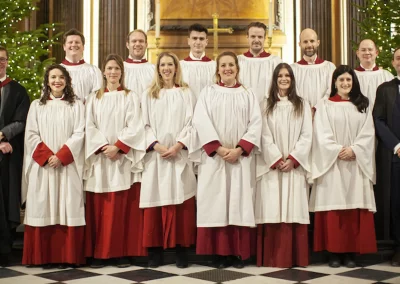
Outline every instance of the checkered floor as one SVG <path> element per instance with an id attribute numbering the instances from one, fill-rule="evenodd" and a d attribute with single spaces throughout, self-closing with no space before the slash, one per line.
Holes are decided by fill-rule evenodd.
<path id="1" fill-rule="evenodd" d="M 108 266 L 101 269 L 93 269 L 86 267 L 76 269 L 56 270 L 44 270 L 40 267 L 30 268 L 19 265 L 12 266 L 5 268 L 0 268 L 0 284 L 29 284 L 60 283 L 87 284 L 92 283 L 103 284 L 144 283 L 159 284 L 208 284 L 214 283 L 245 284 L 282 284 L 286 283 L 337 284 L 400 283 L 400 268 L 391 267 L 389 263 L 382 263 L 374 265 L 352 269 L 344 268 L 330 268 L 325 264 L 314 264 L 306 268 L 282 269 L 259 267 L 252 265 L 239 269 L 230 268 L 222 270 L 203 265 L 193 264 L 187 269 L 180 269 L 173 265 L 165 265 L 157 269 L 148 269 L 144 267 L 136 266 L 121 269 L 113 266 Z"/>

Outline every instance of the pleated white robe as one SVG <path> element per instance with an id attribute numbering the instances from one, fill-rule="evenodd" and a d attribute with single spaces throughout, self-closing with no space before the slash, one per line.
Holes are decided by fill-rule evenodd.
<path id="1" fill-rule="evenodd" d="M 124 62 L 125 74 L 125 83 L 127 88 L 135 93 L 139 101 L 141 100 L 141 94 L 148 88 L 152 81 L 155 75 L 155 65 L 148 62 L 142 63 L 132 63 Z"/>
<path id="2" fill-rule="evenodd" d="M 202 89 L 207 86 L 213 84 L 213 80 L 216 69 L 216 61 L 210 61 L 206 62 L 198 60 L 199 61 L 189 61 L 181 60 L 180 63 L 182 70 L 183 81 L 188 84 L 191 90 L 194 94 L 197 100 L 199 96 Z"/>
<path id="3" fill-rule="evenodd" d="M 272 78 L 273 72 L 277 65 L 283 61 L 279 57 L 272 55 L 265 57 L 248 57 L 242 54 L 238 56 L 239 65 L 240 67 L 239 78 L 244 87 L 251 88 L 254 92 L 257 98 L 259 103 L 261 103 L 265 97 L 269 97 L 269 90 Z"/>
<path id="4" fill-rule="evenodd" d="M 53 225 L 78 226 L 85 225 L 83 193 L 83 183 L 82 179 L 84 160 L 84 106 L 79 99 L 72 105 L 63 100 L 54 99 L 41 106 L 38 99 L 32 102 L 28 115 L 25 133 L 25 145 L 24 168 L 22 182 L 22 203 L 26 202 L 26 207 L 24 224 L 31 226 L 40 227 Z M 73 155 L 74 160 L 71 164 L 54 169 L 48 165 L 41 167 L 32 157 L 38 145 L 43 142 L 55 155 L 65 144 Z"/>
<path id="5" fill-rule="evenodd" d="M 334 64 L 328 61 L 323 62 L 319 64 L 304 65 L 297 63 L 291 64 L 294 74 L 296 81 L 296 86 L 298 94 L 303 98 L 308 101 L 311 107 L 314 107 L 321 99 L 329 97 L 330 91 L 331 82 L 333 73 L 336 68 Z"/>
<path id="6" fill-rule="evenodd" d="M 255 227 L 254 208 L 254 199 L 256 187 L 255 152 L 259 149 L 262 124 L 260 108 L 257 98 L 252 91 L 241 86 L 237 88 L 227 88 L 214 84 L 203 89 L 197 103 L 193 120 L 193 125 L 197 132 L 196 139 L 197 149 L 213 141 L 219 141 L 223 147 L 234 149 L 241 139 L 253 144 L 254 148 L 248 157 L 240 156 L 237 162 L 233 164 L 226 162 L 218 155 L 210 158 L 203 150 L 198 167 L 197 219 L 197 227 L 223 227 L 229 225 Z"/>
<path id="7" fill-rule="evenodd" d="M 356 209 L 367 209 L 372 212 L 376 211 L 373 187 L 375 180 L 375 162 L 374 151 L 375 131 L 371 112 L 362 113 L 350 102 L 335 102 L 325 99 L 317 103 L 314 119 L 314 126 L 312 152 L 312 177 L 314 181 L 309 205 L 311 212 L 335 210 Z M 357 157 L 354 161 L 344 161 L 337 158 L 341 149 L 350 146 Z"/>
<path id="8" fill-rule="evenodd" d="M 174 159 L 163 159 L 160 154 L 154 150 L 147 153 L 144 160 L 145 166 L 143 173 L 140 201 L 140 208 L 146 208 L 160 206 L 181 204 L 195 195 L 196 191 L 196 180 L 193 168 L 193 164 L 189 159 L 189 152 L 192 148 L 191 144 L 192 120 L 196 98 L 189 88 L 161 89 L 158 99 L 151 98 L 146 90 L 143 94 L 141 103 L 142 111 L 142 116 L 145 127 L 146 135 L 146 146 L 149 147 L 153 142 L 157 141 L 168 148 L 179 142 L 183 143 L 189 150 L 182 149 Z"/>
<path id="9" fill-rule="evenodd" d="M 362 94 L 368 98 L 370 103 L 369 110 L 372 111 L 375 103 L 376 93 L 378 86 L 385 82 L 392 80 L 395 77 L 391 73 L 386 70 L 381 69 L 374 71 L 359 71 L 355 70 L 355 72 L 359 81 Z"/>
<path id="10" fill-rule="evenodd" d="M 277 103 L 273 112 L 267 116 L 263 113 L 263 127 L 261 139 L 261 155 L 256 155 L 257 163 L 257 182 L 255 215 L 257 224 L 270 223 L 292 223 L 309 224 L 309 212 L 308 208 L 309 188 L 307 181 L 307 174 L 311 172 L 311 159 L 310 159 L 312 139 L 312 124 L 311 109 L 308 103 L 304 101 L 303 106 L 303 113 L 300 117 L 295 114 L 293 105 L 286 97 L 282 97 Z M 281 159 L 285 161 L 290 155 L 296 159 L 300 165 L 289 172 L 282 172 L 278 170 L 272 170 L 271 166 Z"/>
<path id="11" fill-rule="evenodd" d="M 85 155 L 85 168 L 84 177 L 85 181 L 84 190 L 97 193 L 115 192 L 129 189 L 133 183 L 141 181 L 141 173 L 143 170 L 143 158 L 145 154 L 145 139 L 143 125 L 141 119 L 140 105 L 137 97 L 131 91 L 127 94 L 123 91 L 105 92 L 101 99 L 97 99 L 95 94 L 91 94 L 88 98 L 86 105 L 86 132 Z M 126 145 L 130 147 L 129 153 L 123 155 L 116 161 L 111 160 L 101 153 L 97 155 L 95 154 L 103 145 L 114 145 L 118 140 Z"/>

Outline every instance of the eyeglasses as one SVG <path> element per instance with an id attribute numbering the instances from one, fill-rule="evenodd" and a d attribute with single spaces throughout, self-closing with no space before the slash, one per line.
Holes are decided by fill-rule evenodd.
<path id="1" fill-rule="evenodd" d="M 7 59 L 9 58 L 0 57 L 0 63 L 4 63 L 9 60 Z"/>

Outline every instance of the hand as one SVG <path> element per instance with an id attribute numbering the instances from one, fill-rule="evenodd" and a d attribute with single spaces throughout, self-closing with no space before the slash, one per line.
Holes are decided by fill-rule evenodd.
<path id="1" fill-rule="evenodd" d="M 397 153 L 397 154 L 400 159 L 400 148 L 399 148 L 396 153 Z"/>
<path id="2" fill-rule="evenodd" d="M 242 155 L 243 151 L 242 148 L 239 147 L 234 149 L 229 149 L 229 151 L 225 156 L 221 157 L 226 161 L 232 164 L 236 162 L 237 162 L 238 158 Z"/>
<path id="3" fill-rule="evenodd" d="M 228 149 L 224 147 L 220 146 L 216 151 L 217 154 L 223 158 L 225 156 L 229 153 L 230 149 Z"/>
<path id="4" fill-rule="evenodd" d="M 276 165 L 274 169 L 273 167 L 273 170 L 280 169 L 280 168 L 284 163 L 285 162 L 281 159 L 277 165 Z"/>
<path id="5" fill-rule="evenodd" d="M 0 145 L 0 150 L 3 154 L 12 153 L 13 151 L 13 149 L 10 143 L 8 142 L 1 142 Z"/>
<path id="6" fill-rule="evenodd" d="M 60 160 L 56 155 L 52 155 L 48 160 L 48 162 L 49 166 L 55 169 L 61 166 L 62 165 Z"/>
<path id="7" fill-rule="evenodd" d="M 338 157 L 340 160 L 351 161 L 355 160 L 356 157 L 351 147 L 343 147 L 340 152 L 338 156 Z"/>
<path id="8" fill-rule="evenodd" d="M 278 166 L 277 168 L 281 171 L 284 172 L 290 172 L 294 167 L 294 163 L 291 159 L 287 159 L 287 160 L 279 165 Z"/>
<path id="9" fill-rule="evenodd" d="M 175 158 L 180 151 L 183 147 L 183 145 L 179 143 L 176 144 L 168 149 L 167 151 L 162 154 L 161 155 L 162 158 L 166 159 Z"/>
<path id="10" fill-rule="evenodd" d="M 122 155 L 122 154 L 118 152 L 113 158 L 110 159 L 113 161 L 119 160 Z"/>
<path id="11" fill-rule="evenodd" d="M 107 158 L 112 159 L 115 157 L 119 150 L 119 148 L 113 145 L 105 145 L 102 149 L 103 153 Z"/>
<path id="12" fill-rule="evenodd" d="M 4 137 L 4 136 L 2 132 L 0 132 L 0 142 Z"/>
<path id="13" fill-rule="evenodd" d="M 156 143 L 153 148 L 155 151 L 161 155 L 168 151 L 168 148 L 165 146 L 159 143 Z"/>

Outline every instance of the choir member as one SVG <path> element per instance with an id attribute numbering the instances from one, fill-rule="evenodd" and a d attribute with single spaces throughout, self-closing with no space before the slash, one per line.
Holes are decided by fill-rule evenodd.
<path id="1" fill-rule="evenodd" d="M 237 268 L 243 268 L 245 260 L 255 253 L 255 240 L 256 236 L 254 210 L 254 197 L 256 188 L 255 177 L 255 152 L 260 146 L 260 140 L 262 124 L 259 102 L 255 94 L 250 90 L 241 85 L 238 78 L 240 69 L 237 56 L 232 52 L 227 51 L 220 54 L 217 58 L 217 64 L 218 68 L 215 75 L 218 83 L 204 88 L 201 93 L 197 103 L 193 120 L 193 125 L 197 131 L 195 146 L 203 149 L 198 171 L 197 216 L 197 254 L 203 254 L 214 255 L 215 265 L 219 268 L 224 268 L 232 265 Z"/>
<path id="2" fill-rule="evenodd" d="M 144 228 L 143 232 L 144 246 L 148 248 L 149 260 L 149 267 L 157 267 L 163 263 L 163 249 L 176 248 L 176 266 L 185 269 L 188 265 L 187 248 L 195 243 L 196 239 L 195 206 L 196 179 L 193 169 L 193 164 L 189 160 L 189 152 L 191 148 L 192 119 L 196 98 L 187 85 L 183 83 L 179 61 L 175 54 L 163 51 L 158 57 L 153 81 L 149 89 L 143 93 L 141 104 L 143 121 L 145 126 L 147 151 L 145 158 L 145 169 L 143 173 L 143 184 L 139 207 L 144 208 Z"/>
<path id="3" fill-rule="evenodd" d="M 42 97 L 32 102 L 28 115 L 26 126 L 22 202 L 26 203 L 23 259 L 22 263 L 26 265 L 42 265 L 46 268 L 56 267 L 65 268 L 67 264 L 78 265 L 85 263 L 84 250 L 84 229 L 85 224 L 83 190 L 84 140 L 84 105 L 74 93 L 71 83 L 71 78 L 67 70 L 61 65 L 55 64 L 48 67 L 44 76 Z"/>
<path id="4" fill-rule="evenodd" d="M 300 40 L 299 44 L 303 57 L 301 60 L 291 65 L 296 79 L 296 86 L 299 92 L 299 95 L 307 101 L 308 101 L 312 108 L 322 99 L 329 96 L 330 90 L 330 83 L 334 69 L 335 71 L 335 65 L 331 62 L 318 57 L 318 49 L 320 42 L 316 33 L 314 30 L 307 28 L 302 31 L 300 35 Z"/>
<path id="5" fill-rule="evenodd" d="M 295 78 L 291 67 L 285 63 L 280 63 L 274 71 L 269 96 L 264 102 L 263 111 L 263 126 L 261 140 L 261 155 L 257 155 L 257 183 L 255 215 L 258 226 L 257 241 L 257 265 L 261 266 L 280 267 L 307 266 L 309 262 L 308 255 L 308 228 L 309 220 L 308 205 L 309 187 L 306 177 L 310 170 L 310 154 L 312 139 L 312 122 L 311 109 L 308 103 L 297 95 Z"/>
<path id="6" fill-rule="evenodd" d="M 329 266 L 338 268 L 343 257 L 343 264 L 350 268 L 356 266 L 354 259 L 355 253 L 373 253 L 377 251 L 374 227 L 374 219 L 373 214 L 376 210 L 373 189 L 373 183 L 375 183 L 374 142 L 374 126 L 371 112 L 367 110 L 369 104 L 368 99 L 361 93 L 359 83 L 353 69 L 346 65 L 341 65 L 333 72 L 330 97 L 319 101 L 315 108 L 314 126 L 312 152 L 312 177 L 314 181 L 310 201 L 310 211 L 315 212 L 314 245 L 314 251 L 326 250 L 330 253 Z"/>
<path id="7" fill-rule="evenodd" d="M 215 61 L 206 56 L 205 51 L 208 41 L 207 34 L 208 36 L 208 31 L 205 27 L 197 23 L 190 26 L 188 32 L 188 44 L 190 47 L 190 51 L 189 56 L 179 62 L 181 63 L 182 71 L 183 81 L 187 83 L 197 99 L 201 91 L 204 87 L 213 83 L 213 77 L 215 72 L 216 66 Z"/>
<path id="8" fill-rule="evenodd" d="M 392 64 L 398 75 L 394 79 L 379 86 L 377 90 L 375 105 L 373 110 L 373 114 L 378 142 L 376 152 L 377 180 L 375 191 L 376 195 L 377 211 L 377 224 L 381 225 L 377 229 L 377 235 L 386 240 L 394 239 L 394 249 L 395 253 L 391 262 L 393 266 L 400 266 L 400 173 L 400 100 L 399 96 L 400 92 L 400 47 L 393 52 Z"/>
<path id="9" fill-rule="evenodd" d="M 379 50 L 373 40 L 367 39 L 363 39 L 359 44 L 356 54 L 360 62 L 360 64 L 355 70 L 357 76 L 360 83 L 361 91 L 364 95 L 368 97 L 370 104 L 369 109 L 372 111 L 375 102 L 376 92 L 379 85 L 385 82 L 389 81 L 393 79 L 393 75 L 388 71 L 380 68 L 376 64 L 376 58 L 379 54 Z"/>
<path id="10" fill-rule="evenodd" d="M 247 88 L 252 88 L 258 99 L 260 104 L 266 96 L 267 98 L 271 82 L 272 75 L 276 66 L 283 61 L 279 57 L 272 55 L 264 50 L 264 45 L 266 33 L 266 25 L 260 22 L 252 22 L 247 27 L 246 31 L 249 48 L 248 51 L 238 56 L 239 64 L 241 70 L 240 75 L 240 82 Z"/>
<path id="11" fill-rule="evenodd" d="M 126 267 L 130 265 L 129 257 L 146 255 L 146 250 L 142 247 L 143 210 L 139 209 L 141 172 L 143 168 L 142 160 L 145 154 L 144 133 L 140 110 L 140 103 L 137 95 L 127 89 L 124 82 L 124 67 L 122 57 L 112 54 L 104 60 L 102 70 L 104 77 L 103 84 L 99 91 L 89 95 L 86 106 L 85 181 L 84 189 L 86 193 L 86 256 L 94 258 L 90 266 L 99 268 L 105 265 L 105 260 L 115 258 L 117 267 Z"/>
<path id="12" fill-rule="evenodd" d="M 100 89 L 102 82 L 102 74 L 98 67 L 85 62 L 83 55 L 85 43 L 85 38 L 82 33 L 75 29 L 71 29 L 63 34 L 63 48 L 65 52 L 65 58 L 62 62 L 61 65 L 65 67 L 70 74 L 72 80 L 72 84 L 75 94 L 85 103 L 86 100 L 89 94 Z"/>
<path id="13" fill-rule="evenodd" d="M 150 85 L 154 75 L 154 65 L 148 62 L 145 57 L 146 50 L 148 45 L 147 38 L 147 34 L 143 30 L 137 29 L 132 31 L 127 35 L 126 42 L 126 46 L 129 51 L 129 57 L 124 61 L 125 75 L 125 80 L 127 88 L 131 90 L 137 95 L 139 96 L 139 101 L 141 95 Z"/>
<path id="14" fill-rule="evenodd" d="M 11 252 L 17 226 L 20 224 L 20 217 L 21 183 L 23 160 L 24 136 L 25 124 L 30 102 L 26 91 L 24 87 L 6 75 L 9 59 L 9 55 L 7 49 L 0 46 L 0 266 L 7 266 L 9 263 L 9 256 Z"/>

